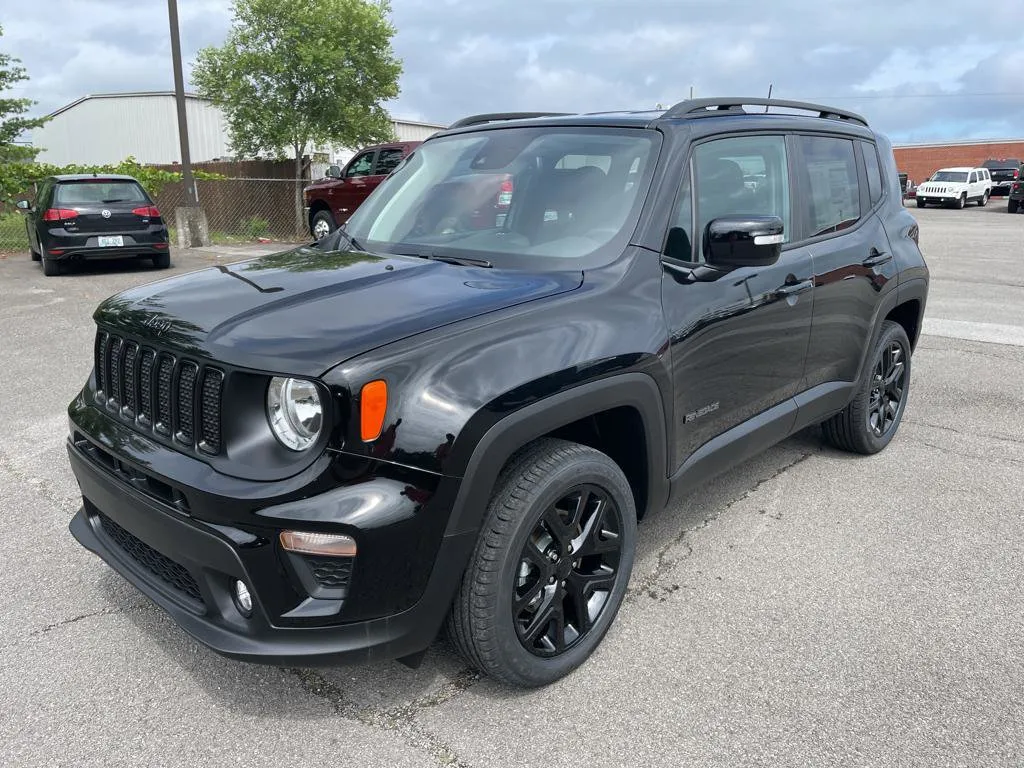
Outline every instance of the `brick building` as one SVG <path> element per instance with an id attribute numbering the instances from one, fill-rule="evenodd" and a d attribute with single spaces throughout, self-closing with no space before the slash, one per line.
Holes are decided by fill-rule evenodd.
<path id="1" fill-rule="evenodd" d="M 1006 139 L 985 141 L 967 141 L 895 146 L 894 152 L 898 170 L 902 173 L 906 173 L 915 185 L 923 182 L 937 170 L 944 167 L 971 166 L 980 166 L 986 159 L 1019 158 L 1024 159 L 1024 139 Z"/>

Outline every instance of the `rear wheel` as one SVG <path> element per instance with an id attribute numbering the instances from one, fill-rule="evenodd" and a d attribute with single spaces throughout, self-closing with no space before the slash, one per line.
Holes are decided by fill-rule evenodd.
<path id="1" fill-rule="evenodd" d="M 171 264 L 170 257 L 170 252 L 167 253 L 163 253 L 152 256 L 152 262 L 155 268 L 160 269 L 165 269 L 169 268 Z"/>
<path id="2" fill-rule="evenodd" d="M 37 252 L 34 250 L 30 250 L 30 254 L 32 261 L 37 261 L 37 262 L 41 260 L 41 254 Z"/>
<path id="3" fill-rule="evenodd" d="M 985 207 L 989 200 L 990 195 L 989 191 L 986 191 L 978 202 L 979 207 Z"/>
<path id="4" fill-rule="evenodd" d="M 337 227 L 334 219 L 332 215 L 329 211 L 321 210 L 316 213 L 313 218 L 311 224 L 311 231 L 314 239 L 318 241 L 323 239 L 333 232 Z"/>
<path id="5" fill-rule="evenodd" d="M 43 273 L 46 276 L 58 276 L 62 271 L 60 262 L 52 259 L 41 258 L 42 263 Z"/>
<path id="6" fill-rule="evenodd" d="M 840 449 L 863 454 L 872 454 L 882 450 L 891 440 L 899 427 L 909 395 L 911 367 L 910 344 L 904 328 L 897 323 L 886 320 L 875 344 L 857 394 L 852 402 L 841 412 L 822 424 L 824 435 L 829 442 Z"/>
<path id="7" fill-rule="evenodd" d="M 1017 213 L 1019 206 L 1019 200 L 1009 199 L 1008 202 L 1008 209 L 1007 209 L 1009 213 Z"/>
<path id="8" fill-rule="evenodd" d="M 590 656 L 610 626 L 624 598 L 633 563 L 636 537 L 636 512 L 631 489 L 619 466 L 605 454 L 585 446 L 556 439 L 542 439 L 527 447 L 511 460 L 499 477 L 473 555 L 454 600 L 447 622 L 448 634 L 468 663 L 505 683 L 534 687 L 548 684 L 570 673 Z"/>

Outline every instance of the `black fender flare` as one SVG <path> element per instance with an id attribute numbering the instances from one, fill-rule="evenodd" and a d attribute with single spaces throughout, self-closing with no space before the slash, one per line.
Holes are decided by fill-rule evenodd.
<path id="1" fill-rule="evenodd" d="M 864 374 L 864 367 L 869 364 L 869 355 L 881 333 L 885 318 L 896 308 L 912 300 L 918 300 L 921 306 L 918 322 L 918 339 L 920 335 L 925 303 L 927 297 L 928 281 L 923 278 L 915 278 L 899 284 L 893 289 L 886 292 L 876 308 L 872 321 L 872 330 L 867 344 L 861 353 L 857 377 L 854 381 L 859 382 Z M 916 339 L 911 339 L 912 350 L 916 345 Z"/>
<path id="2" fill-rule="evenodd" d="M 519 448 L 540 437 L 577 420 L 616 407 L 633 407 L 640 415 L 644 427 L 647 455 L 648 507 L 654 509 L 664 505 L 668 499 L 667 464 L 667 426 L 661 393 L 654 379 L 645 373 L 629 372 L 577 385 L 515 411 L 491 426 L 478 442 L 471 455 L 454 503 L 445 534 L 449 536 L 478 530 L 482 524 L 489 500 L 500 471 L 507 461 Z"/>

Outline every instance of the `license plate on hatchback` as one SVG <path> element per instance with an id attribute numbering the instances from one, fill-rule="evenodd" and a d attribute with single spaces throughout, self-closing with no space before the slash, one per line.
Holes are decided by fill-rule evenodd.
<path id="1" fill-rule="evenodd" d="M 123 240 L 123 236 L 98 236 L 98 247 L 123 247 L 124 243 Z"/>

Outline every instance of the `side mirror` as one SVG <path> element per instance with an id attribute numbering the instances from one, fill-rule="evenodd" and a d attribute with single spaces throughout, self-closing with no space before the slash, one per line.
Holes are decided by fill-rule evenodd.
<path id="1" fill-rule="evenodd" d="M 27 200 L 23 199 L 17 201 L 16 206 L 18 209 L 27 211 L 32 209 L 31 203 Z"/>
<path id="2" fill-rule="evenodd" d="M 325 174 L 325 178 L 341 178 L 341 170 L 340 166 L 336 165 L 330 165 Z"/>
<path id="3" fill-rule="evenodd" d="M 736 216 L 716 219 L 707 224 L 704 240 L 704 254 L 708 265 L 725 268 L 769 266 L 778 260 L 784 240 L 784 222 L 777 216 Z"/>

